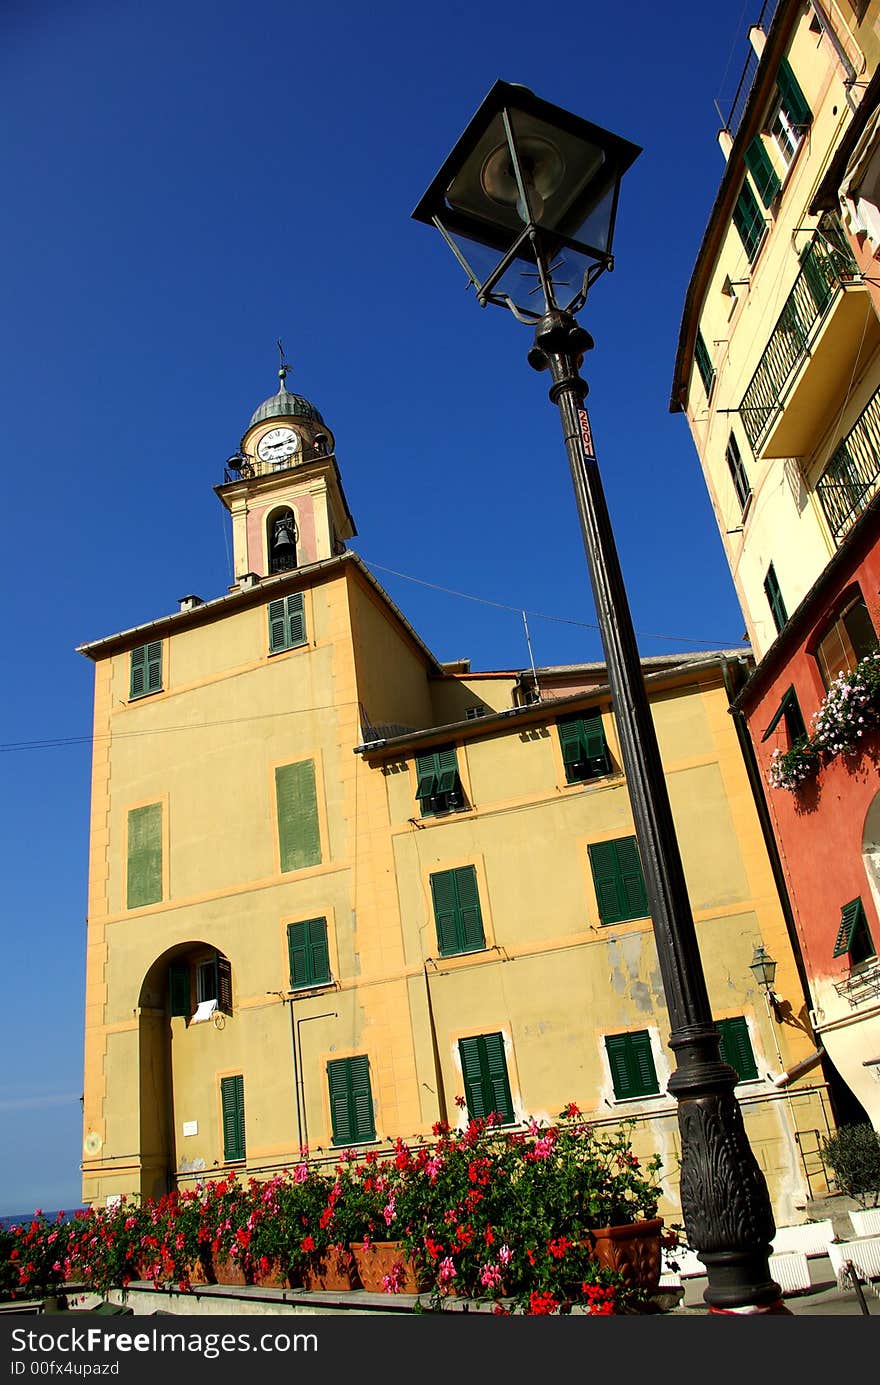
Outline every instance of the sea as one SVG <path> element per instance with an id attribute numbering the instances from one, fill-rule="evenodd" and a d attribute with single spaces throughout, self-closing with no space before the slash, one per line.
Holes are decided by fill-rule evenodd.
<path id="1" fill-rule="evenodd" d="M 6 1230 L 18 1225 L 31 1222 L 34 1218 L 34 1212 L 4 1216 L 0 1216 L 0 1230 Z M 63 1209 L 62 1214 L 65 1221 L 72 1221 L 77 1212 L 87 1210 L 83 1207 L 76 1207 L 69 1209 Z M 43 1217 L 50 1222 L 54 1222 L 58 1215 L 58 1211 L 48 1211 L 43 1209 Z"/>

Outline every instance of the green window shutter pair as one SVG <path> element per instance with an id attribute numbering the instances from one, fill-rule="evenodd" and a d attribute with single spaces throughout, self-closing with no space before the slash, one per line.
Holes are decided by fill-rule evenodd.
<path id="1" fill-rule="evenodd" d="M 696 335 L 694 358 L 708 399 L 711 392 L 715 376 L 715 370 L 701 332 L 698 330 Z"/>
<path id="2" fill-rule="evenodd" d="M 483 949 L 485 944 L 476 873 L 472 865 L 431 874 L 430 881 L 440 955 L 447 956 Z"/>
<path id="3" fill-rule="evenodd" d="M 320 917 L 288 925 L 287 931 L 291 990 L 329 983 L 331 979 L 326 918 Z"/>
<path id="4" fill-rule="evenodd" d="M 760 198 L 765 208 L 770 208 L 781 187 L 780 180 L 774 169 L 760 134 L 751 141 L 745 151 L 744 160 L 747 168 L 752 176 Z"/>
<path id="5" fill-rule="evenodd" d="M 352 1058 L 328 1061 L 327 1067 L 331 1115 L 333 1145 L 346 1145 L 375 1139 L 375 1130 L 368 1058 L 362 1055 Z"/>
<path id="6" fill-rule="evenodd" d="M 631 1033 L 605 1036 L 605 1044 L 611 1072 L 615 1096 L 618 1100 L 627 1100 L 660 1093 L 651 1047 L 649 1031 L 644 1030 Z"/>
<path id="7" fill-rule="evenodd" d="M 280 859 L 282 873 L 301 869 L 321 863 L 321 849 L 317 805 L 314 761 L 310 760 L 277 767 L 275 773 Z"/>
<path id="8" fill-rule="evenodd" d="M 130 699 L 134 699 L 162 690 L 162 641 L 156 641 L 137 648 L 131 651 L 130 662 Z"/>
<path id="9" fill-rule="evenodd" d="M 858 897 L 843 907 L 841 913 L 841 921 L 832 956 L 836 957 L 849 954 L 852 966 L 860 962 L 876 955 L 876 951 L 869 928 L 862 900 Z"/>
<path id="10" fill-rule="evenodd" d="M 467 1112 L 471 1119 L 482 1119 L 497 1111 L 505 1123 L 513 1123 L 514 1113 L 510 1089 L 502 1034 L 498 1032 L 458 1040 L 464 1083 Z"/>
<path id="11" fill-rule="evenodd" d="M 609 924 L 647 916 L 649 912 L 648 900 L 635 836 L 631 836 L 602 843 L 590 844 L 588 848 L 591 870 L 595 887 L 601 924 Z"/>
<path id="12" fill-rule="evenodd" d="M 580 782 L 610 773 L 611 764 L 603 727 L 601 710 L 597 708 L 575 716 L 560 718 L 557 723 L 564 766 L 568 783 Z"/>
<path id="13" fill-rule="evenodd" d="M 463 793 L 458 770 L 455 746 L 442 748 L 416 757 L 417 788 L 416 797 L 420 804 L 423 817 L 463 806 Z"/>
<path id="14" fill-rule="evenodd" d="M 270 602 L 268 606 L 269 648 L 271 653 L 298 647 L 306 644 L 306 637 L 303 593 L 299 592 Z"/>
<path id="15" fill-rule="evenodd" d="M 224 1157 L 224 1161 L 243 1161 L 246 1156 L 244 1096 L 243 1075 L 221 1078 L 221 1095 Z"/>
<path id="16" fill-rule="evenodd" d="M 764 583 L 764 589 L 777 632 L 781 632 L 788 619 L 784 601 L 772 562 L 767 571 Z"/>
<path id="17" fill-rule="evenodd" d="M 746 1021 L 743 1016 L 729 1019 L 715 1021 L 720 1041 L 720 1055 L 723 1061 L 729 1064 L 737 1073 L 741 1081 L 755 1080 L 759 1076 L 750 1040 Z"/>
<path id="18" fill-rule="evenodd" d="M 793 126 L 804 128 L 812 122 L 812 112 L 787 60 L 782 58 L 777 74 L 776 83 L 785 113 Z"/>
<path id="19" fill-rule="evenodd" d="M 127 825 L 127 890 L 126 907 L 130 909 L 142 907 L 161 901 L 162 897 L 162 806 L 160 802 L 129 810 Z"/>
<path id="20" fill-rule="evenodd" d="M 744 182 L 733 211 L 733 222 L 751 264 L 755 259 L 766 229 L 762 213 L 750 183 Z"/>

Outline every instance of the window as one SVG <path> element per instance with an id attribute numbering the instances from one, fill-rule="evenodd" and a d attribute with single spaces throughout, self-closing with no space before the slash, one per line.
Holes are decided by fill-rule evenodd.
<path id="1" fill-rule="evenodd" d="M 787 732 L 789 749 L 799 741 L 806 739 L 807 734 L 803 716 L 793 686 L 790 686 L 783 695 L 778 708 L 762 737 L 762 743 L 767 741 L 771 735 L 776 729 L 780 721 L 783 721 Z"/>
<path id="2" fill-rule="evenodd" d="M 314 762 L 310 760 L 275 768 L 275 772 L 280 861 L 281 872 L 303 869 L 322 862 L 317 804 Z"/>
<path id="3" fill-rule="evenodd" d="M 514 1113 L 509 1083 L 502 1032 L 488 1034 L 460 1039 L 458 1044 L 465 1090 L 465 1099 L 468 1115 L 471 1120 L 484 1118 L 497 1111 L 504 1123 L 513 1123 Z"/>
<path id="4" fill-rule="evenodd" d="M 627 1100 L 660 1093 L 652 1052 L 649 1031 L 643 1030 L 630 1033 L 605 1036 L 605 1043 L 612 1079 L 615 1097 L 619 1100 Z"/>
<path id="5" fill-rule="evenodd" d="M 601 924 L 609 924 L 647 916 L 649 912 L 646 890 L 635 835 L 588 846 L 591 870 L 595 887 Z"/>
<path id="6" fill-rule="evenodd" d="M 846 607 L 827 628 L 816 649 L 816 658 L 826 689 L 830 687 L 838 673 L 845 673 L 853 671 L 860 659 L 873 652 L 878 647 L 878 640 L 864 599 L 860 595 Z"/>
<path id="7" fill-rule="evenodd" d="M 458 770 L 455 746 L 442 748 L 416 757 L 417 788 L 415 797 L 420 801 L 422 817 L 461 809 L 466 805 Z"/>
<path id="8" fill-rule="evenodd" d="M 127 836 L 126 907 L 130 909 L 144 907 L 162 900 L 162 806 L 160 802 L 129 810 L 127 822 Z"/>
<path id="9" fill-rule="evenodd" d="M 773 565 L 771 562 L 764 581 L 764 589 L 777 632 L 781 632 L 787 621 L 787 613 Z"/>
<path id="10" fill-rule="evenodd" d="M 471 720 L 476 719 L 486 715 L 487 709 L 484 704 L 475 704 L 466 708 L 466 719 Z"/>
<path id="11" fill-rule="evenodd" d="M 162 690 L 162 641 L 157 641 L 132 649 L 130 657 L 130 699 L 136 699 Z"/>
<path id="12" fill-rule="evenodd" d="M 783 105 L 781 96 L 777 95 L 776 99 L 771 107 L 765 127 L 777 151 L 783 168 L 786 172 L 792 163 L 802 138 L 802 133 L 795 127 Z"/>
<path id="13" fill-rule="evenodd" d="M 221 1078 L 221 1096 L 224 1158 L 224 1162 L 234 1162 L 245 1161 L 246 1155 L 244 1096 L 242 1074 Z"/>
<path id="14" fill-rule="evenodd" d="M 765 208 L 769 208 L 780 189 L 780 182 L 765 148 L 761 135 L 759 133 L 750 143 L 744 152 L 744 161 L 753 179 L 760 198 Z"/>
<path id="15" fill-rule="evenodd" d="M 567 783 L 573 784 L 611 773 L 611 762 L 603 727 L 601 709 L 595 708 L 583 713 L 559 718 L 557 723 Z"/>
<path id="16" fill-rule="evenodd" d="M 170 1013 L 172 1017 L 181 1016 L 189 1018 L 197 1006 L 212 1001 L 216 1002 L 216 1009 L 227 1015 L 232 1015 L 232 991 L 231 966 L 227 958 L 218 952 L 211 956 L 192 962 L 188 959 L 172 962 L 169 966 L 169 997 Z"/>
<path id="17" fill-rule="evenodd" d="M 288 925 L 287 932 L 291 990 L 327 984 L 331 981 L 326 918 L 320 917 Z"/>
<path id="18" fill-rule="evenodd" d="M 696 337 L 694 359 L 704 386 L 707 398 L 710 396 L 715 376 L 715 370 L 710 358 L 709 353 L 699 328 Z"/>
<path id="19" fill-rule="evenodd" d="M 733 223 L 737 230 L 750 263 L 754 262 L 763 239 L 766 228 L 761 209 L 748 181 L 743 185 L 734 208 Z"/>
<path id="20" fill-rule="evenodd" d="M 472 865 L 431 874 L 430 881 L 439 949 L 442 956 L 446 956 L 481 950 L 485 944 L 476 873 Z"/>
<path id="21" fill-rule="evenodd" d="M 723 1061 L 729 1064 L 737 1072 L 740 1082 L 758 1079 L 758 1072 L 748 1032 L 745 1017 L 735 1017 L 728 1019 L 715 1021 L 720 1040 L 720 1055 Z"/>
<path id="22" fill-rule="evenodd" d="M 841 921 L 832 956 L 836 957 L 848 954 L 851 967 L 876 956 L 876 950 L 870 931 L 861 898 L 859 896 L 841 909 Z"/>
<path id="23" fill-rule="evenodd" d="M 346 1145 L 375 1139 L 375 1131 L 368 1059 L 364 1054 L 351 1058 L 329 1061 L 327 1065 L 332 1128 L 332 1145 Z"/>
<path id="24" fill-rule="evenodd" d="M 751 487 L 735 436 L 731 431 L 727 445 L 726 458 L 733 485 L 743 513 L 751 496 Z"/>
<path id="25" fill-rule="evenodd" d="M 269 602 L 268 607 L 269 641 L 269 652 L 273 653 L 302 646 L 306 643 L 306 638 L 303 595 L 301 592 Z"/>

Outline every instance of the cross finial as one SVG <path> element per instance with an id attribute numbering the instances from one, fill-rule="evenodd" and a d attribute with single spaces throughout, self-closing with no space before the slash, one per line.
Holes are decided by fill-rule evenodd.
<path id="1" fill-rule="evenodd" d="M 284 358 L 285 353 L 282 342 L 279 338 L 276 343 L 279 351 L 280 361 L 280 367 L 278 372 L 280 383 L 280 390 L 286 389 L 286 378 L 291 368 Z"/>

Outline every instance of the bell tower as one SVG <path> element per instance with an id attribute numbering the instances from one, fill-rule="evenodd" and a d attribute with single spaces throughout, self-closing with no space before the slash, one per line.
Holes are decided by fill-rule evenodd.
<path id="1" fill-rule="evenodd" d="M 236 453 L 226 462 L 224 483 L 213 488 L 231 516 L 235 584 L 248 574 L 264 577 L 294 569 L 342 553 L 346 541 L 357 533 L 344 493 L 335 454 L 335 439 L 317 409 L 306 399 L 287 390 L 285 381 L 290 370 L 282 354 L 278 392 L 264 401 L 253 414 Z"/>

